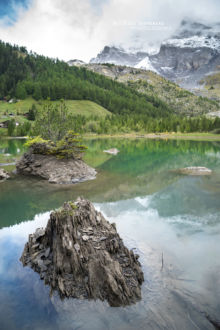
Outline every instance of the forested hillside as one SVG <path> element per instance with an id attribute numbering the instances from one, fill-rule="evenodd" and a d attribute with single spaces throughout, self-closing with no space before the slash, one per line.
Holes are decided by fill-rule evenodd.
<path id="1" fill-rule="evenodd" d="M 64 62 L 57 59 L 52 59 L 32 53 L 28 53 L 24 47 L 13 46 L 0 42 L 0 99 L 7 100 L 14 97 L 20 99 L 24 99 L 28 96 L 32 96 L 36 100 L 49 98 L 52 100 L 66 99 L 83 100 L 91 100 L 101 105 L 113 113 L 118 114 L 125 114 L 134 113 L 142 114 L 157 118 L 166 116 L 173 111 L 166 103 L 156 96 L 146 96 L 123 84 L 90 71 L 85 68 L 70 67 Z"/>
<path id="2" fill-rule="evenodd" d="M 127 84 L 118 81 L 114 77 L 109 78 L 102 74 L 89 70 L 85 67 L 70 66 L 66 63 L 57 59 L 52 59 L 32 53 L 28 53 L 25 47 L 13 46 L 0 42 L 0 91 L 1 121 L 11 120 L 8 129 L 8 134 L 26 135 L 37 131 L 40 135 L 44 133 L 39 131 L 40 127 L 36 129 L 39 118 L 44 118 L 47 108 L 59 113 L 60 109 L 58 100 L 64 99 L 68 115 L 66 125 L 58 118 L 54 119 L 57 130 L 60 124 L 81 133 L 114 134 L 120 132 L 124 133 L 135 132 L 174 132 L 178 131 L 185 132 L 203 132 L 212 131 L 219 132 L 219 119 L 211 119 L 197 116 L 206 112 L 190 111 L 192 103 L 186 104 L 189 113 L 178 111 L 168 98 L 164 98 L 164 93 L 159 89 L 149 92 L 149 84 L 145 82 L 144 91 L 139 88 L 144 82 L 139 80 L 131 82 L 128 74 Z M 29 109 L 18 109 L 20 102 L 15 105 L 7 101 L 14 99 L 24 100 L 25 104 L 29 103 Z M 85 102 L 92 101 L 94 106 L 88 109 L 79 104 L 81 99 Z M 78 101 L 79 110 L 72 111 L 72 100 Z M 52 102 L 50 106 L 44 103 L 49 97 Z M 103 116 L 99 116 L 96 110 L 98 106 Z M 10 113 L 17 106 L 16 117 L 14 113 Z M 27 118 L 23 115 L 28 111 Z M 108 111 L 114 114 L 108 116 Z M 16 129 L 16 122 L 20 123 Z M 110 64 L 107 68 L 113 69 Z M 35 116 L 37 120 L 33 123 Z M 120 67 L 115 68 L 120 71 Z"/>
<path id="3" fill-rule="evenodd" d="M 220 104 L 218 100 L 212 100 L 206 97 L 198 96 L 182 88 L 173 82 L 166 79 L 154 72 L 148 70 L 132 68 L 133 67 L 120 66 L 109 64 L 95 64 L 92 63 L 88 64 L 80 64 L 90 70 L 104 75 L 112 79 L 130 86 L 137 91 L 150 97 L 156 95 L 170 107 L 177 115 L 190 116 L 198 116 L 206 114 L 210 112 L 215 112 L 220 110 Z M 213 95 L 219 91 L 219 80 L 215 74 L 209 85 L 209 95 L 212 91 Z"/>

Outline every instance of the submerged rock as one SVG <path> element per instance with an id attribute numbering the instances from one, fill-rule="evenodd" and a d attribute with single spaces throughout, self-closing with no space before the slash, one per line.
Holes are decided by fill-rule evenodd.
<path id="1" fill-rule="evenodd" d="M 178 172 L 178 173 L 186 175 L 198 176 L 205 175 L 210 175 L 212 174 L 212 170 L 209 169 L 205 167 L 185 167 L 187 168 L 182 168 L 176 171 Z"/>
<path id="2" fill-rule="evenodd" d="M 125 306 L 136 302 L 141 299 L 141 284 L 144 279 L 140 264 L 138 260 L 139 256 L 128 250 L 124 245 L 122 240 L 117 232 L 115 224 L 111 224 L 105 219 L 101 213 L 96 211 L 93 205 L 87 200 L 78 198 L 75 203 L 71 202 L 65 203 L 62 208 L 51 213 L 48 223 L 45 229 L 41 228 L 36 230 L 34 234 L 29 235 L 29 239 L 25 246 L 21 259 L 23 265 L 32 267 L 51 288 L 51 292 L 56 289 L 62 297 L 71 297 L 83 299 L 94 299 L 107 300 L 111 306 Z"/>
<path id="3" fill-rule="evenodd" d="M 64 184 L 68 184 L 81 182 L 94 179 L 96 175 L 96 171 L 92 168 L 79 159 L 58 159 L 54 156 L 50 155 L 45 155 L 35 154 L 30 151 L 24 154 L 20 160 L 16 163 L 16 167 L 17 173 L 25 175 L 31 175 L 35 176 L 40 177 L 47 180 L 51 183 Z"/>
<path id="4" fill-rule="evenodd" d="M 112 148 L 108 150 L 104 150 L 104 152 L 109 154 L 116 155 L 119 153 L 119 150 L 115 148 Z"/>
<path id="5" fill-rule="evenodd" d="M 10 177 L 8 173 L 8 172 L 3 169 L 0 169 L 0 182 L 4 181 Z"/>

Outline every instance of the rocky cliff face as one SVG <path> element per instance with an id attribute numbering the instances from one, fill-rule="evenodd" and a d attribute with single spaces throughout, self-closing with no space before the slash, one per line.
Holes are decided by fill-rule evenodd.
<path id="1" fill-rule="evenodd" d="M 92 168 L 79 159 L 58 159 L 54 156 L 46 155 L 35 154 L 30 151 L 24 154 L 20 160 L 16 164 L 16 170 L 18 174 L 36 176 L 47 180 L 51 183 L 64 184 L 68 184 L 81 182 L 94 179 L 96 175 L 96 171 Z"/>
<path id="2" fill-rule="evenodd" d="M 145 51 L 132 52 L 116 47 L 105 47 L 101 53 L 95 58 L 91 59 L 91 63 L 111 63 L 119 65 L 123 65 L 155 71 L 161 75 L 174 81 L 179 83 L 183 87 L 191 88 L 197 86 L 199 81 L 207 74 L 214 71 L 219 70 L 220 60 L 220 24 L 208 25 L 184 20 L 174 35 L 169 39 L 163 42 L 158 52 L 153 55 Z"/>
<path id="3" fill-rule="evenodd" d="M 105 219 L 101 213 L 96 211 L 94 207 L 89 201 L 82 199 L 78 199 L 75 203 L 69 202 L 64 204 L 62 208 L 54 212 L 52 212 L 46 228 L 38 228 L 34 234 L 29 235 L 29 239 L 25 246 L 21 259 L 23 265 L 32 267 L 51 288 L 51 291 L 57 290 L 61 297 L 71 297 L 83 299 L 94 299 L 107 300 L 111 306 L 124 306 L 135 302 L 141 299 L 141 284 L 144 279 L 140 264 L 138 260 L 138 255 L 134 255 L 133 251 L 129 251 L 124 245 L 122 240 L 116 230 L 115 224 L 111 224 Z"/>
<path id="4" fill-rule="evenodd" d="M 147 56 L 147 52 L 133 52 L 135 53 L 128 52 L 122 48 L 105 46 L 102 52 L 99 53 L 96 58 L 91 59 L 90 63 L 111 63 L 117 65 L 125 65 L 133 67 Z"/>
<path id="5" fill-rule="evenodd" d="M 188 45 L 188 43 L 180 44 L 174 40 L 169 40 L 161 46 L 159 53 L 150 57 L 151 63 L 153 67 L 157 70 L 159 74 L 174 81 L 179 83 L 182 87 L 189 88 L 193 88 L 199 85 L 200 80 L 207 74 L 211 72 L 216 70 L 220 64 L 220 52 L 216 49 L 206 46 L 199 44 L 195 45 L 194 47 L 190 46 L 190 41 Z"/>

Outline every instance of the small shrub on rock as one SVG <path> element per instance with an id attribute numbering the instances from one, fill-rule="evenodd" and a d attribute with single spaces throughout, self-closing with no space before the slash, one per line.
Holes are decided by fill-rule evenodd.
<path id="1" fill-rule="evenodd" d="M 81 144 L 81 138 L 79 138 L 78 134 L 77 134 L 72 131 L 68 131 L 68 132 L 64 137 L 64 138 L 59 141 L 56 142 L 56 143 L 50 140 L 46 140 L 38 136 L 32 139 L 30 139 L 26 142 L 25 146 L 29 148 L 33 154 L 49 155 L 53 155 L 60 159 L 81 159 L 84 152 L 87 148 L 87 147 Z"/>

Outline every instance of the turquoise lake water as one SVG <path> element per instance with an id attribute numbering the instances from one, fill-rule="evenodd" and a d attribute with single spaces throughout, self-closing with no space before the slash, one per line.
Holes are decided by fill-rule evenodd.
<path id="1" fill-rule="evenodd" d="M 89 148 L 85 156 L 85 161 L 97 169 L 98 174 L 96 180 L 73 185 L 53 185 L 39 179 L 12 175 L 11 179 L 0 184 L 0 329 L 134 329 L 213 329 L 212 324 L 208 321 L 207 316 L 213 319 L 220 319 L 220 150 L 220 142 L 171 141 L 155 140 L 102 139 L 85 141 Z M 56 293 L 50 298 L 49 289 L 32 269 L 24 268 L 19 260 L 28 237 L 36 228 L 46 225 L 51 210 L 60 207 L 64 201 L 73 200 L 79 195 L 91 200 L 110 222 L 115 222 L 119 233 L 128 247 L 137 249 L 143 267 L 145 278 L 142 288 L 142 300 L 135 305 L 124 308 L 111 308 L 107 303 L 72 299 L 60 300 Z M 16 156 L 24 151 L 23 140 L 1 140 L 0 145 L 0 153 Z M 188 166 L 206 166 L 213 171 L 212 176 L 194 177 L 180 175 L 174 170 Z M 102 151 L 113 147 L 120 149 L 118 156 L 108 155 Z"/>

